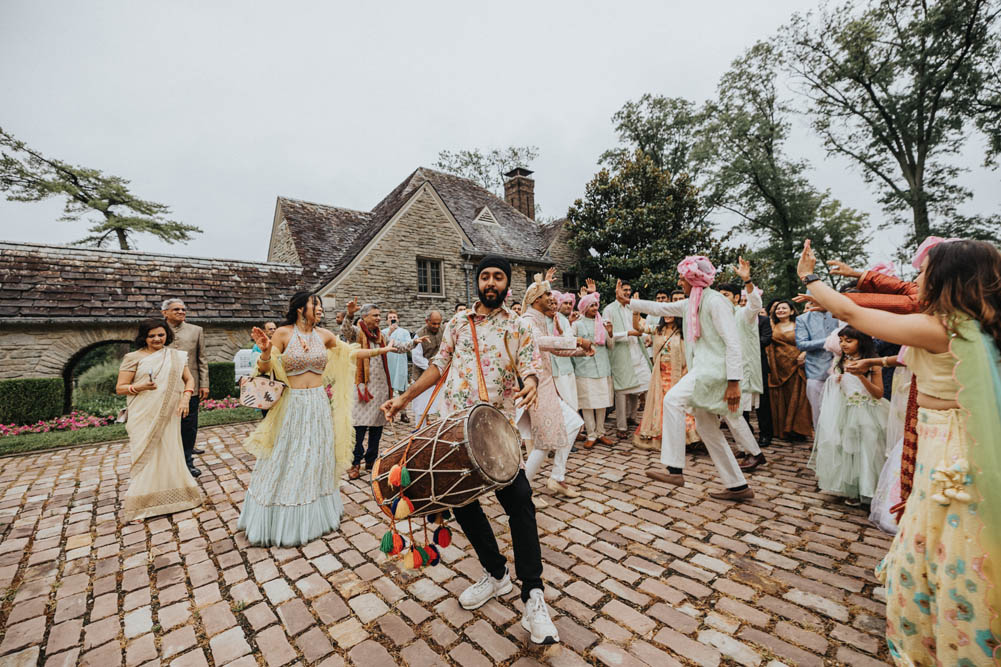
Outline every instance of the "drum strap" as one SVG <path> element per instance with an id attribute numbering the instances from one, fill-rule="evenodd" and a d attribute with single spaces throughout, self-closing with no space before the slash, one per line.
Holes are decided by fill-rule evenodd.
<path id="1" fill-rule="evenodd" d="M 489 398 L 488 394 L 480 356 L 477 333 L 473 315 L 469 314 L 468 319 L 470 324 L 472 341 L 476 362 L 478 393 L 480 401 L 485 402 L 489 402 Z"/>

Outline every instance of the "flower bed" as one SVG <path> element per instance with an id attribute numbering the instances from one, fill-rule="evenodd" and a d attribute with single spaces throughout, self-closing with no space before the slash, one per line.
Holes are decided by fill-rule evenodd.
<path id="1" fill-rule="evenodd" d="M 69 414 L 53 419 L 26 425 L 8 424 L 0 424 L 0 437 L 14 436 L 32 433 L 46 433 L 54 431 L 77 431 L 82 429 L 106 426 L 113 423 L 116 418 L 112 415 L 97 415 L 79 410 L 75 410 Z M 200 402 L 200 411 L 206 411 L 238 408 L 242 406 L 236 397 L 227 397 L 222 399 L 207 399 Z"/>
<path id="2" fill-rule="evenodd" d="M 74 431 L 86 428 L 105 426 L 113 422 L 113 418 L 109 416 L 97 416 L 78 411 L 74 411 L 69 414 L 57 418 L 28 425 L 0 424 L 0 437 L 21 435 L 28 433 L 44 433 L 52 431 L 62 431 L 69 430 Z"/>

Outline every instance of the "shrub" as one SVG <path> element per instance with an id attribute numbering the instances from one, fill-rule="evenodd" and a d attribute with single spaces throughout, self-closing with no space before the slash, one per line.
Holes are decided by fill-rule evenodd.
<path id="1" fill-rule="evenodd" d="M 58 417 L 62 414 L 64 386 L 62 378 L 20 378 L 18 379 L 0 380 L 0 423 L 29 424 Z"/>
<path id="2" fill-rule="evenodd" d="M 209 378 L 210 398 L 217 399 L 221 399 L 230 396 L 238 395 L 235 379 L 235 364 L 232 362 L 211 362 L 208 364 L 209 370 Z"/>
<path id="3" fill-rule="evenodd" d="M 75 389 L 91 396 L 113 396 L 115 394 L 121 359 L 109 359 L 89 368 L 78 376 L 76 380 Z"/>

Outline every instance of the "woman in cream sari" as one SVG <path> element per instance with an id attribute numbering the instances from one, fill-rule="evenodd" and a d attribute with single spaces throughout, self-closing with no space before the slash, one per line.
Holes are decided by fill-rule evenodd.
<path id="1" fill-rule="evenodd" d="M 364 349 L 345 343 L 328 330 L 317 326 L 322 319 L 323 309 L 319 295 L 301 291 L 292 297 L 285 321 L 269 339 L 262 330 L 255 327 L 251 335 L 262 351 L 253 374 L 274 374 L 274 378 L 288 386 L 243 446 L 257 458 L 238 524 L 251 544 L 265 546 L 299 546 L 338 528 L 343 507 L 339 492 L 341 477 L 350 465 L 353 443 L 351 417 L 356 360 L 395 351 L 394 346 Z M 326 392 L 327 385 L 333 385 L 332 399 Z"/>
<path id="2" fill-rule="evenodd" d="M 127 429 L 132 462 L 130 485 L 125 497 L 125 521 L 135 521 L 194 508 L 202 504 L 202 493 L 185 465 L 180 433 L 180 421 L 187 413 L 194 382 L 187 367 L 185 352 L 167 348 L 174 338 L 171 330 L 163 320 L 148 320 L 141 323 L 136 341 L 140 349 L 126 355 L 121 364 L 115 393 L 128 396 L 128 412 Z"/>

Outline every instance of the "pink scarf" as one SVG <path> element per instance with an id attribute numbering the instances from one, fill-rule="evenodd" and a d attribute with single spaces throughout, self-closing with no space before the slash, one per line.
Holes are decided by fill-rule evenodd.
<path id="1" fill-rule="evenodd" d="M 920 244 L 912 260 L 912 266 L 916 269 L 920 270 L 921 265 L 929 253 L 932 248 L 941 243 L 952 242 L 962 240 L 958 238 L 951 238 L 947 239 L 936 236 L 929 236 Z"/>
<path id="2" fill-rule="evenodd" d="M 698 315 L 704 289 L 712 284 L 717 271 L 708 258 L 701 256 L 689 256 L 678 265 L 678 272 L 692 287 L 688 300 L 688 311 L 687 315 L 689 339 L 693 342 L 701 336 L 701 329 Z"/>
<path id="3" fill-rule="evenodd" d="M 595 324 L 594 342 L 599 345 L 604 345 L 606 341 L 606 333 L 603 321 L 601 317 L 600 313 L 596 313 L 594 320 Z M 590 305 L 599 303 L 599 292 L 593 292 L 581 298 L 576 307 L 582 315 Z"/>

